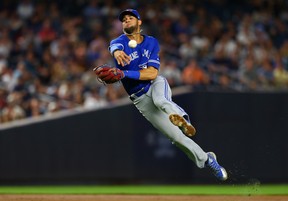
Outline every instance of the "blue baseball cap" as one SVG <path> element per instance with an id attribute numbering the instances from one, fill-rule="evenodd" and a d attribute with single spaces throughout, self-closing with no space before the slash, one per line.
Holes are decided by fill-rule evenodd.
<path id="1" fill-rule="evenodd" d="M 139 13 L 135 10 L 133 9 L 125 9 L 127 10 L 123 10 L 119 15 L 118 19 L 122 22 L 125 15 L 131 15 L 135 17 L 139 20 L 141 20 Z"/>

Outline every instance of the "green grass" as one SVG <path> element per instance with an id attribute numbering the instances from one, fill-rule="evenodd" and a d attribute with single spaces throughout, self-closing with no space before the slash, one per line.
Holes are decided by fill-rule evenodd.
<path id="1" fill-rule="evenodd" d="M 116 186 L 112 185 L 102 186 L 104 185 L 78 186 L 0 186 L 0 194 L 126 194 L 161 195 L 288 195 L 288 184 L 286 185 L 217 185 L 160 185 L 118 185 Z"/>

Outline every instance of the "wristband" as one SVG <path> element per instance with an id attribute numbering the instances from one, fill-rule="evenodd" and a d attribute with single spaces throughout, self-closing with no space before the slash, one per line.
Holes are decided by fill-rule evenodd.
<path id="1" fill-rule="evenodd" d="M 124 72 L 124 77 L 131 78 L 132 79 L 139 80 L 140 76 L 140 72 L 138 71 L 131 71 L 126 70 L 122 71 Z"/>

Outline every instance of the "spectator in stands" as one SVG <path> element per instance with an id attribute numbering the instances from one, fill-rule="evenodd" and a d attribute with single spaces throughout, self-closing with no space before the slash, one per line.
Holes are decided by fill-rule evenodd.
<path id="1" fill-rule="evenodd" d="M 3 85 L 2 87 L 0 84 L 0 123 L 1 121 L 1 112 L 7 105 L 6 98 L 8 93 L 5 89 Z"/>
<path id="2" fill-rule="evenodd" d="M 162 59 L 161 64 L 160 74 L 166 78 L 171 87 L 174 87 L 179 86 L 183 84 L 182 82 L 181 73 L 182 73 L 180 69 L 180 68 L 175 60 L 170 60 L 168 61 L 164 59 L 164 62 Z"/>
<path id="3" fill-rule="evenodd" d="M 210 61 L 208 65 L 208 71 L 211 81 L 211 83 L 215 86 L 219 87 L 221 89 L 230 89 L 232 88 L 233 80 L 231 79 L 235 78 L 232 76 L 237 72 L 238 68 L 238 63 L 234 63 L 238 61 L 237 60 L 233 60 L 233 57 L 231 58 L 225 56 L 224 47 L 223 47 L 215 52 L 214 51 L 214 55 Z"/>
<path id="4" fill-rule="evenodd" d="M 198 64 L 196 60 L 197 59 L 191 59 L 188 64 L 188 65 L 184 67 L 182 74 L 182 79 L 184 84 L 193 86 L 196 89 L 204 89 L 209 85 L 210 81 L 210 79 L 208 75 Z"/>
<path id="5" fill-rule="evenodd" d="M 21 105 L 23 97 L 24 94 L 20 91 L 14 91 L 7 96 L 7 104 L 3 109 L 1 113 L 1 121 L 4 122 L 8 122 L 25 118 L 25 112 Z"/>
<path id="6" fill-rule="evenodd" d="M 248 56 L 244 59 L 243 63 L 240 64 L 239 71 L 239 79 L 240 83 L 244 86 L 244 89 L 253 90 L 257 90 L 257 88 L 259 88 L 260 81 L 258 75 L 258 68 L 253 57 L 254 56 Z"/>
<path id="7" fill-rule="evenodd" d="M 272 62 L 267 58 L 265 58 L 260 65 L 257 71 L 257 72 L 260 82 L 262 90 L 266 90 L 265 89 L 269 90 L 273 87 L 275 83 L 273 73 L 273 69 Z"/>
<path id="8" fill-rule="evenodd" d="M 42 1 L 21 0 L 23 1 L 0 1 L 0 106 L 2 116 L 1 121 L 10 121 L 35 115 L 45 114 L 78 107 L 84 107 L 87 98 L 93 96 L 87 95 L 87 91 L 95 86 L 100 89 L 95 91 L 108 104 L 116 102 L 124 96 L 118 85 L 110 85 L 107 90 L 96 81 L 91 69 L 95 66 L 105 63 L 113 63 L 105 44 L 112 38 L 122 32 L 121 23 L 115 17 L 121 8 L 141 6 L 143 19 L 147 22 L 143 30 L 145 34 L 150 32 L 158 36 L 162 51 L 160 52 L 162 60 L 172 60 L 177 64 L 177 68 L 162 68 L 163 75 L 175 82 L 174 86 L 185 84 L 196 86 L 202 85 L 212 87 L 216 86 L 222 89 L 232 88 L 237 90 L 236 85 L 245 86 L 240 89 L 259 90 L 286 90 L 286 72 L 288 68 L 287 5 L 281 1 L 270 1 L 262 5 L 260 0 L 255 8 L 255 2 L 246 0 L 232 4 L 227 1 L 217 2 L 210 0 L 200 3 L 194 1 L 184 0 L 180 2 L 170 1 L 164 4 L 156 1 L 148 5 L 145 0 L 135 1 L 76 1 L 72 3 L 67 0 L 58 1 L 54 0 Z M 190 69 L 189 61 L 197 58 L 197 65 Z M 179 70 L 183 75 L 184 84 L 179 82 Z M 20 97 L 14 94 L 22 94 L 15 105 L 14 97 Z M 226 12 L 222 12 L 221 7 L 225 7 Z"/>
<path id="9" fill-rule="evenodd" d="M 288 70 L 285 69 L 284 66 L 282 58 L 278 53 L 275 57 L 275 65 L 273 71 L 273 75 L 275 84 L 278 89 L 288 89 Z"/>
<path id="10" fill-rule="evenodd" d="M 51 42 L 53 42 L 56 38 L 57 34 L 53 27 L 52 26 L 50 19 L 45 19 L 40 30 L 39 29 L 38 35 L 41 45 L 41 49 L 44 50 L 49 47 Z"/>
<path id="11" fill-rule="evenodd" d="M 25 20 L 29 18 L 33 15 L 34 11 L 34 7 L 33 3 L 29 0 L 22 0 L 17 6 L 17 13 L 20 17 L 20 18 Z"/>
<path id="12" fill-rule="evenodd" d="M 178 53 L 180 57 L 183 62 L 188 62 L 190 58 L 193 58 L 198 56 L 198 51 L 199 53 L 200 48 L 198 48 L 198 44 L 202 42 L 200 41 L 194 41 L 194 40 L 190 42 L 190 40 L 189 35 L 185 33 L 182 33 L 178 35 L 178 39 L 180 43 L 179 52 L 180 53 Z"/>
<path id="13" fill-rule="evenodd" d="M 84 95 L 84 108 L 88 108 L 86 109 L 93 108 L 100 108 L 105 106 L 108 105 L 108 101 L 100 95 L 99 88 L 94 87 L 90 89 L 88 93 L 87 91 Z"/>
<path id="14" fill-rule="evenodd" d="M 280 55 L 281 56 L 283 60 L 283 64 L 285 69 L 288 70 L 288 40 L 286 40 L 280 47 L 279 51 Z"/>

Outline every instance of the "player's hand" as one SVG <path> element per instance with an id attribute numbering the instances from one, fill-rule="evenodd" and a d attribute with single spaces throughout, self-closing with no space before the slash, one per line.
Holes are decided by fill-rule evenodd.
<path id="1" fill-rule="evenodd" d="M 116 50 L 114 53 L 114 57 L 117 61 L 118 65 L 124 66 L 125 64 L 129 64 L 131 59 L 131 57 L 127 55 L 124 51 L 120 50 Z"/>

